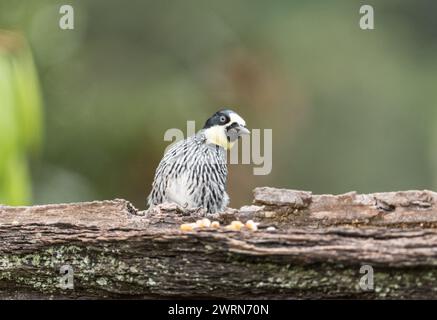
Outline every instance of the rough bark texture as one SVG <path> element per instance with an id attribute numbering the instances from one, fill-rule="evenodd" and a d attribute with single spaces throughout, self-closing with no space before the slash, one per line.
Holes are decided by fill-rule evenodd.
<path id="1" fill-rule="evenodd" d="M 250 218 L 260 223 L 259 230 L 236 232 L 210 228 L 191 232 L 180 232 L 180 223 L 196 221 L 203 212 L 185 212 L 173 205 L 163 205 L 148 211 L 137 211 L 128 201 L 120 200 L 25 207 L 12 207 L 0 206 L 0 298 L 261 298 L 437 298 L 437 194 L 430 191 L 411 191 L 369 194 L 313 195 L 309 192 L 269 188 L 255 188 L 253 205 L 227 211 L 209 217 L 225 224 L 237 219 L 244 222 Z M 374 290 L 364 290 L 359 286 L 361 265 L 371 265 L 374 271 Z M 74 289 L 61 289 L 59 268 L 64 265 L 71 265 L 74 271 Z M 272 226 L 276 227 L 273 232 L 266 229 Z"/>

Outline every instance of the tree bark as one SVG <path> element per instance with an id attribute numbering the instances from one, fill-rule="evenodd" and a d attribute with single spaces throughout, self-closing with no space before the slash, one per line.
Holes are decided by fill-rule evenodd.
<path id="1" fill-rule="evenodd" d="M 310 192 L 263 187 L 254 190 L 254 204 L 237 210 L 231 209 L 219 214 L 209 215 L 209 219 L 221 221 L 222 226 L 234 220 L 246 221 L 250 219 L 260 223 L 257 231 L 229 231 L 222 227 L 218 229 L 208 228 L 186 232 L 180 231 L 180 224 L 195 221 L 204 215 L 202 210 L 189 212 L 170 204 L 165 204 L 146 211 L 138 211 L 128 201 L 119 200 L 23 207 L 0 206 L 0 298 L 207 298 L 267 298 L 282 299 L 307 298 L 437 298 L 437 227 L 436 193 L 429 191 L 412 191 L 366 194 L 349 193 L 341 195 L 314 195 Z M 62 287 L 60 267 L 69 265 L 74 272 L 72 289 Z M 371 275 L 359 271 L 364 264 L 373 267 L 373 288 L 360 285 L 360 279 Z"/>

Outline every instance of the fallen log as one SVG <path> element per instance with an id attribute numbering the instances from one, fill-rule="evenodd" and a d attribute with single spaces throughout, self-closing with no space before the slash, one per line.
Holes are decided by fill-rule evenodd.
<path id="1" fill-rule="evenodd" d="M 0 298 L 65 298 L 70 299 L 99 298 L 240 298 L 283 299 L 306 298 L 437 298 L 437 193 L 430 191 L 410 191 L 368 194 L 314 195 L 310 192 L 270 188 L 255 188 L 253 205 L 208 216 L 224 225 L 234 220 L 246 221 L 250 219 L 260 223 L 257 231 L 242 230 L 237 232 L 224 229 L 207 228 L 186 232 L 180 230 L 180 224 L 195 221 L 204 215 L 203 211 L 188 212 L 171 204 L 165 204 L 146 211 L 138 211 L 127 200 L 119 200 L 20 207 L 0 206 Z M 363 287 L 363 276 L 368 280 L 373 279 Z"/>

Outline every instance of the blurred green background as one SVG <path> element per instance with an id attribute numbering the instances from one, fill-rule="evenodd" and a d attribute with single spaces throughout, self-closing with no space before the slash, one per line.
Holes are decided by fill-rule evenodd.
<path id="1" fill-rule="evenodd" d="M 223 106 L 230 106 L 245 118 L 250 128 L 273 128 L 273 170 L 269 176 L 253 176 L 252 165 L 231 165 L 228 186 L 232 208 L 251 202 L 253 187 L 266 185 L 311 190 L 316 193 L 371 192 L 405 189 L 437 189 L 437 2 L 420 0 L 340 1 L 263 1 L 259 0 L 187 1 L 143 1 L 100 0 L 48 1 L 0 0 L 0 29 L 22 33 L 23 37 L 0 37 L 0 202 L 11 204 L 38 204 L 118 198 L 126 198 L 140 208 L 144 207 L 156 167 L 168 142 L 163 140 L 164 132 L 171 127 L 186 130 L 186 120 L 196 120 L 197 130 L 211 114 Z M 359 7 L 363 4 L 373 5 L 375 10 L 375 30 L 365 32 L 359 28 Z M 69 3 L 75 8 L 75 30 L 59 29 L 59 7 Z"/>

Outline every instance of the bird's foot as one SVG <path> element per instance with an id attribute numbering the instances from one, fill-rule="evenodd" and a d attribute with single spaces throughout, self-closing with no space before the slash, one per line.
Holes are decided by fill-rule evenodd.
<path id="1" fill-rule="evenodd" d="M 204 217 L 208 214 L 207 213 L 205 209 L 200 207 L 198 208 L 194 208 L 188 207 L 188 204 L 183 206 L 175 203 L 163 203 L 154 206 L 151 208 L 149 208 L 148 213 L 152 215 L 160 214 L 165 213 L 170 213 L 179 215 L 183 216 Z"/>

